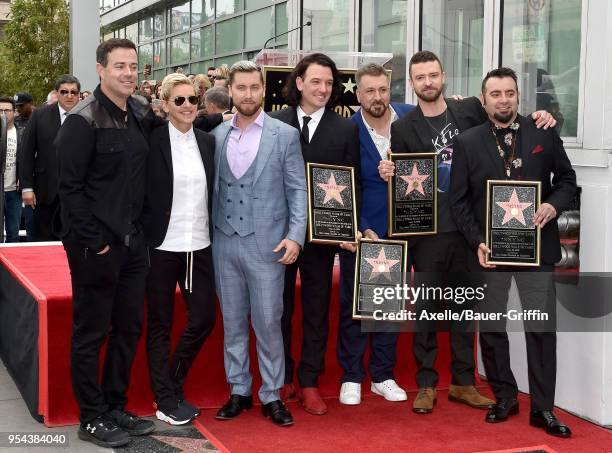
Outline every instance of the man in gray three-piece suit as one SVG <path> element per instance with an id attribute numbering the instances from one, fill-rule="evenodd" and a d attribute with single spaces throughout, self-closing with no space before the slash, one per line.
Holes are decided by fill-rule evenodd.
<path id="1" fill-rule="evenodd" d="M 294 423 L 291 414 L 280 400 L 279 389 L 284 385 L 284 353 L 281 326 L 285 265 L 295 262 L 304 242 L 307 218 L 306 184 L 298 131 L 264 113 L 261 108 L 264 86 L 261 71 L 254 63 L 243 61 L 234 64 L 230 71 L 229 91 L 238 112 L 231 121 L 225 122 L 213 131 L 216 139 L 215 162 L 215 175 L 212 216 L 214 229 L 213 252 L 216 284 L 223 315 L 225 351 L 225 369 L 231 395 L 228 401 L 217 413 L 217 419 L 226 420 L 235 418 L 243 410 L 252 408 L 252 377 L 249 371 L 249 314 L 257 339 L 257 351 L 262 383 L 258 394 L 262 404 L 263 415 L 271 418 L 275 424 L 285 426 Z"/>

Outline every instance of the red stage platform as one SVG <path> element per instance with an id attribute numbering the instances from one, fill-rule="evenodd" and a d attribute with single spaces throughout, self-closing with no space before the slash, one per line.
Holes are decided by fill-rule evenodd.
<path id="1" fill-rule="evenodd" d="M 1 275 L 0 314 L 0 355 L 20 390 L 33 416 L 50 426 L 78 423 L 78 409 L 72 392 L 69 359 L 72 313 L 69 271 L 63 246 L 51 246 L 8 247 L 0 249 Z M 187 399 L 203 408 L 220 407 L 228 396 L 223 365 L 223 333 L 221 316 L 218 309 L 217 323 L 213 333 L 206 342 L 191 371 L 185 388 Z M 128 409 L 140 415 L 153 415 L 152 405 L 153 397 L 150 389 L 144 341 L 141 337 L 132 373 Z M 326 359 L 326 372 L 319 382 L 323 396 L 337 396 L 341 371 L 334 356 L 338 321 L 338 272 L 336 268 L 330 316 L 330 336 Z M 397 382 L 408 390 L 415 390 L 414 372 L 415 366 L 411 350 L 411 334 L 401 334 L 398 349 Z M 447 338 L 440 338 L 439 368 L 441 372 L 440 387 L 446 387 L 449 381 L 448 370 L 449 349 Z M 173 338 L 177 338 L 185 318 L 184 305 L 177 294 Z M 297 308 L 294 321 L 295 336 L 293 357 L 298 357 L 301 334 L 298 319 L 302 315 Z M 253 340 L 251 344 L 252 365 L 256 370 L 257 362 Z M 259 386 L 259 378 L 254 372 L 254 394 Z"/>

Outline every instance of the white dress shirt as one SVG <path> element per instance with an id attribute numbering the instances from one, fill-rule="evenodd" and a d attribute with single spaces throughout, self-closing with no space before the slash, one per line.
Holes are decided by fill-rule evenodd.
<path id="1" fill-rule="evenodd" d="M 207 184 L 207 178 L 198 145 L 192 128 L 186 133 L 182 133 L 174 127 L 172 123 L 168 123 L 170 139 L 173 174 L 173 193 L 171 213 L 168 228 L 164 240 L 158 249 L 166 251 L 181 252 L 190 252 L 205 248 L 210 245 Z"/>
<path id="2" fill-rule="evenodd" d="M 309 115 L 308 115 L 302 110 L 299 105 L 297 108 L 297 114 L 300 130 L 302 129 L 303 125 L 303 120 L 304 116 L 309 116 L 311 119 L 307 125 L 309 132 L 309 143 L 312 139 L 317 127 L 320 122 L 323 115 L 325 111 L 325 107 L 323 107 Z"/>
<path id="3" fill-rule="evenodd" d="M 378 134 L 375 128 L 371 127 L 367 122 L 363 114 L 363 110 L 360 111 L 364 123 L 382 159 L 388 159 L 388 153 L 390 149 L 390 132 L 391 124 L 399 118 L 397 114 L 391 105 L 389 105 L 389 109 L 391 113 L 391 120 L 389 124 L 389 129 L 386 136 Z"/>
<path id="4" fill-rule="evenodd" d="M 68 112 L 61 107 L 59 103 L 58 102 L 58 106 L 60 117 L 60 123 L 62 126 L 67 116 L 67 114 Z"/>

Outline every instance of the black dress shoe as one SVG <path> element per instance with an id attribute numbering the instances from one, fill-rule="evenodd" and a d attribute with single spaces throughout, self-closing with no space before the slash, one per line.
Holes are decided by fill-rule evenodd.
<path id="1" fill-rule="evenodd" d="M 281 426 L 288 426 L 294 424 L 293 419 L 291 414 L 281 400 L 276 400 L 266 404 L 262 405 L 262 414 L 266 417 L 271 419 L 274 424 Z"/>
<path id="2" fill-rule="evenodd" d="M 554 415 L 552 411 L 545 410 L 547 411 L 530 411 L 530 425 L 536 427 L 543 428 L 548 434 L 559 437 L 571 437 L 571 430 Z"/>
<path id="3" fill-rule="evenodd" d="M 253 405 L 253 396 L 245 396 L 234 394 L 230 396 L 230 397 L 223 407 L 217 412 L 216 418 L 220 420 L 229 420 L 234 418 L 238 416 L 243 410 L 247 410 L 252 409 Z"/>
<path id="4" fill-rule="evenodd" d="M 496 404 L 489 410 L 484 420 L 489 423 L 497 423 L 501 422 L 506 421 L 509 416 L 513 415 L 517 415 L 519 412 L 519 406 L 517 398 L 502 398 L 497 400 Z"/>

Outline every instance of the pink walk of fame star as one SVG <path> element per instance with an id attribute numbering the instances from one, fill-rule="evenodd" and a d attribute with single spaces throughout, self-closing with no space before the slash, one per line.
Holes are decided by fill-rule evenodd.
<path id="1" fill-rule="evenodd" d="M 407 191 L 405 195 L 409 194 L 414 190 L 416 190 L 424 196 L 424 189 L 422 183 L 429 178 L 429 175 L 422 175 L 418 173 L 417 166 L 418 165 L 414 164 L 410 175 L 404 175 L 399 177 L 406 182 L 408 186 Z"/>
<path id="2" fill-rule="evenodd" d="M 395 260 L 387 259 L 385 254 L 385 250 L 383 246 L 381 249 L 377 258 L 364 258 L 373 268 L 370 276 L 370 280 L 374 279 L 377 275 L 381 274 L 391 282 L 390 268 L 397 264 L 401 260 Z"/>
<path id="3" fill-rule="evenodd" d="M 342 205 L 344 205 L 341 194 L 347 187 L 347 186 L 337 184 L 333 173 L 331 173 L 328 181 L 326 184 L 322 183 L 317 183 L 318 186 L 325 191 L 325 197 L 323 203 L 324 204 L 333 199 L 340 203 Z"/>
<path id="4" fill-rule="evenodd" d="M 529 203 L 520 202 L 517 194 L 514 188 L 509 201 L 507 202 L 496 202 L 497 205 L 502 208 L 505 212 L 504 217 L 502 221 L 502 225 L 507 224 L 510 220 L 515 219 L 521 223 L 521 224 L 526 226 L 526 224 L 523 211 L 527 208 L 533 204 Z"/>

